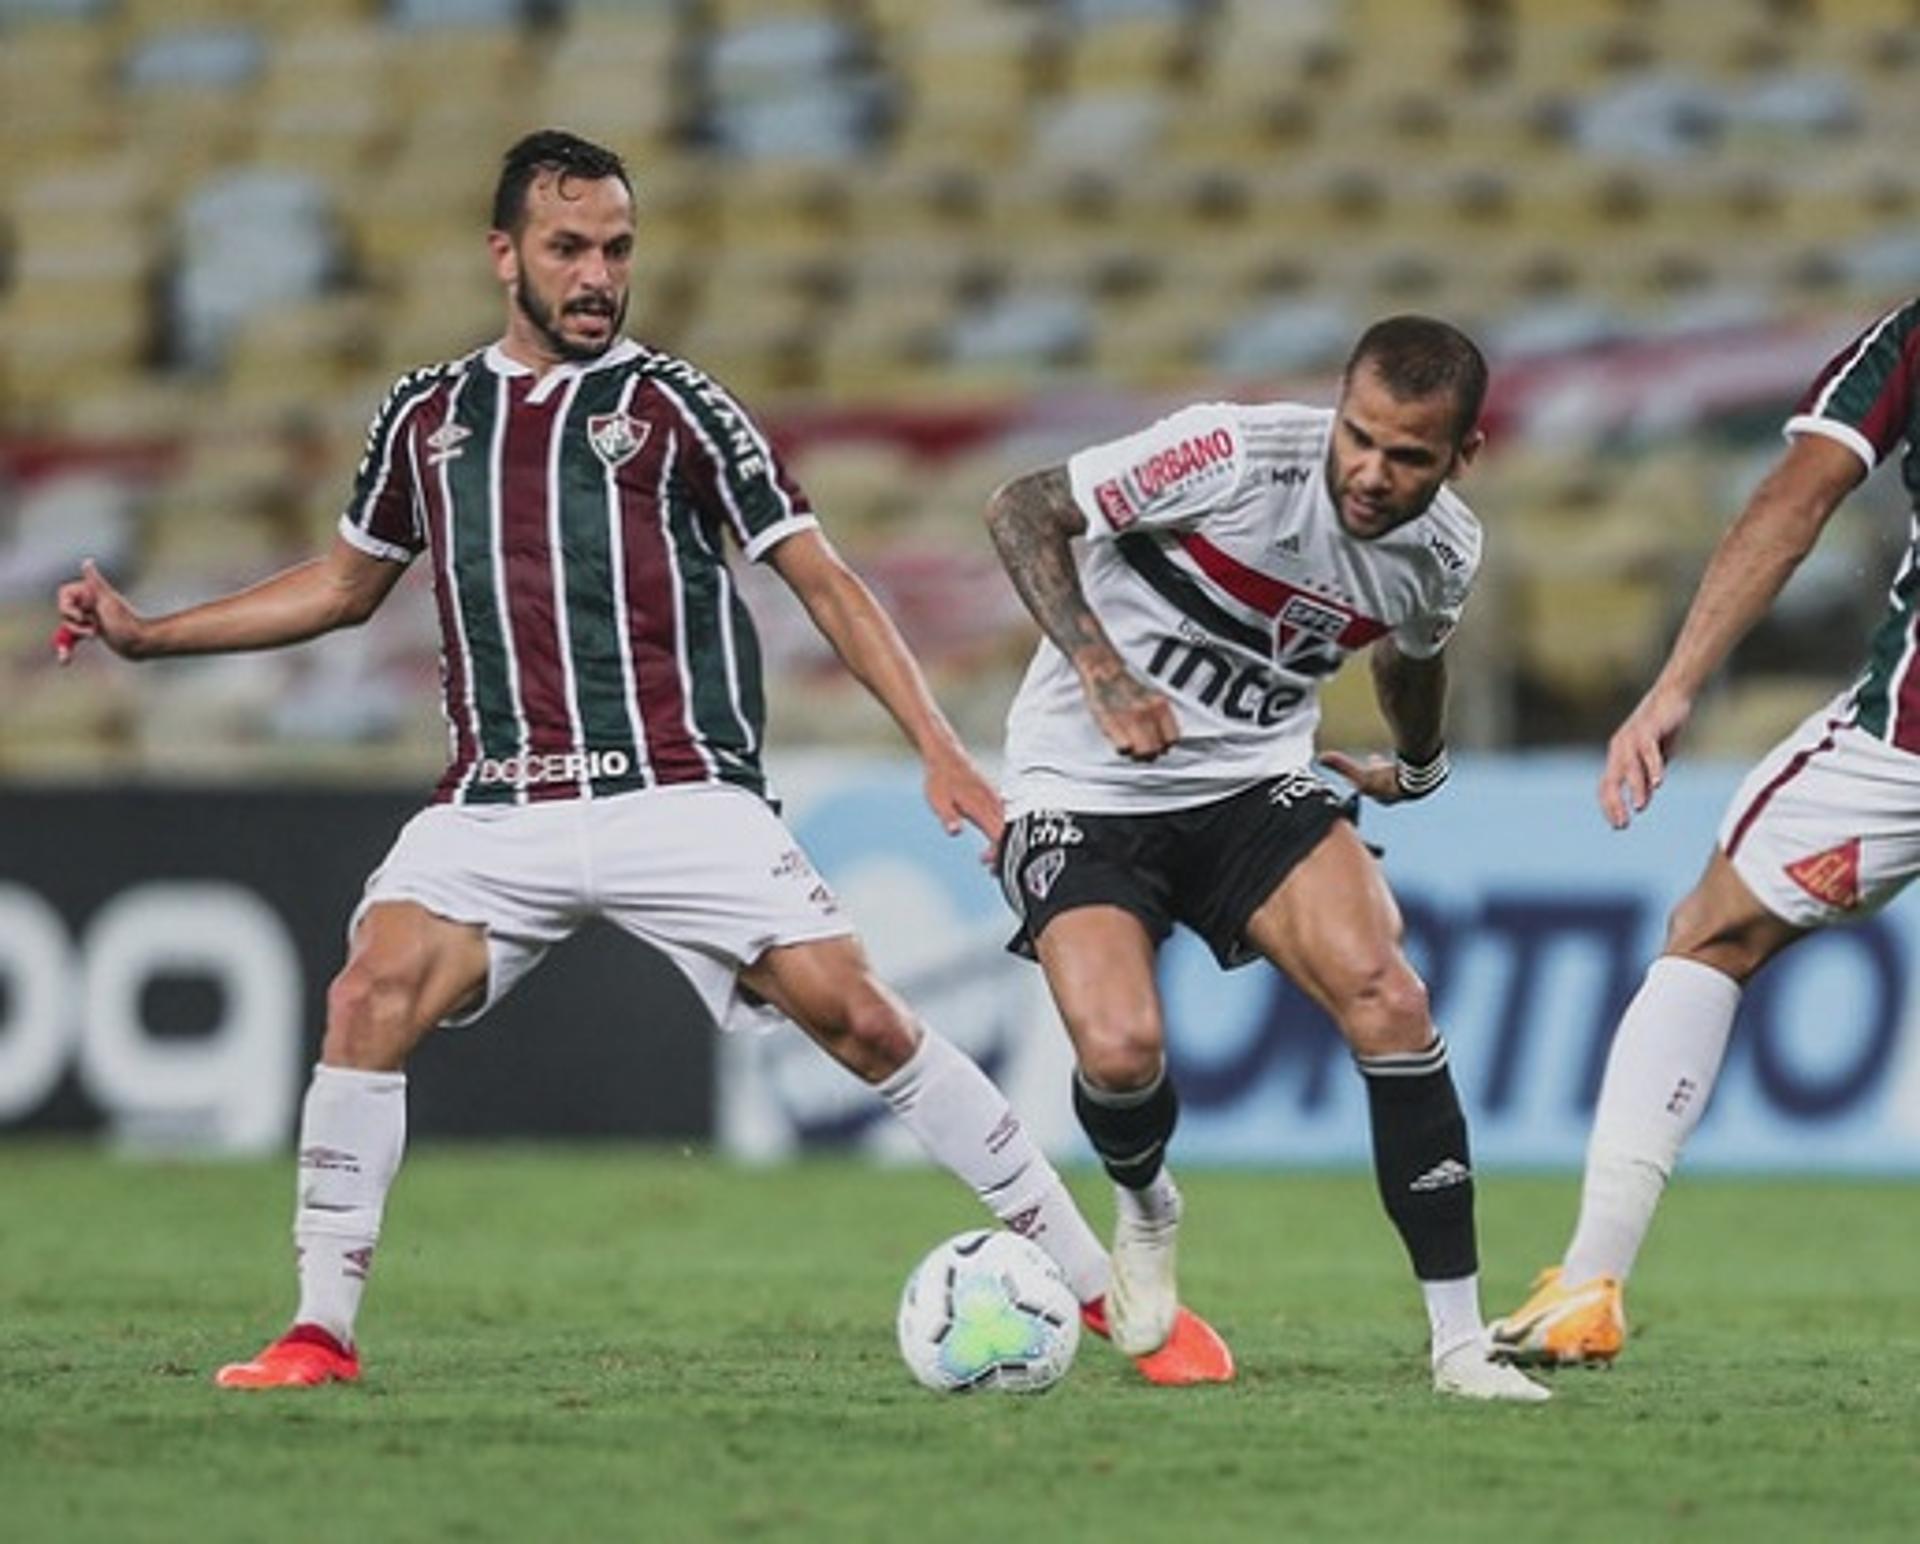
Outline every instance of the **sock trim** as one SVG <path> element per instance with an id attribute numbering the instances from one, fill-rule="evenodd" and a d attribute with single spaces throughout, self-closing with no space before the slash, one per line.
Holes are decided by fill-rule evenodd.
<path id="1" fill-rule="evenodd" d="M 1166 1079 L 1165 1064 L 1151 1082 L 1137 1089 L 1115 1090 L 1093 1083 L 1078 1066 L 1074 1072 L 1075 1080 L 1089 1101 L 1104 1108 L 1117 1109 L 1133 1109 L 1148 1103 L 1160 1090 Z"/>
<path id="2" fill-rule="evenodd" d="M 1354 1060 L 1362 1074 L 1369 1077 L 1389 1077 L 1408 1078 L 1428 1075 L 1448 1066 L 1448 1047 L 1443 1037 L 1437 1035 L 1431 1045 L 1422 1051 L 1407 1053 L 1391 1053 L 1373 1056 L 1355 1055 Z"/>

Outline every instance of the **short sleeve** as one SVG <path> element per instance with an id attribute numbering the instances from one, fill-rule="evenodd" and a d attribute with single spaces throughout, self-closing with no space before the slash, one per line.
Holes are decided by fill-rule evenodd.
<path id="1" fill-rule="evenodd" d="M 1229 404 L 1200 404 L 1180 410 L 1133 435 L 1084 449 L 1066 463 L 1073 497 L 1089 523 L 1091 539 L 1110 539 L 1138 526 L 1176 528 L 1191 527 L 1234 493 L 1245 475 L 1248 458 L 1246 433 L 1239 411 Z"/>
<path id="2" fill-rule="evenodd" d="M 747 558 L 758 562 L 786 537 L 819 525 L 809 502 L 769 440 L 735 399 L 707 375 L 680 360 L 652 377 L 682 420 L 683 466 L 696 498 L 733 532 Z"/>
<path id="3" fill-rule="evenodd" d="M 1394 645 L 1402 655 L 1416 659 L 1431 659 L 1442 652 L 1456 629 L 1463 612 L 1467 591 L 1463 588 L 1445 594 L 1436 606 L 1411 617 L 1393 630 Z"/>
<path id="4" fill-rule="evenodd" d="M 1416 659 L 1431 659 L 1441 654 L 1458 626 L 1482 559 L 1482 537 L 1477 519 L 1449 490 L 1443 491 L 1437 503 L 1431 528 L 1424 534 L 1430 578 L 1425 587 L 1427 602 L 1393 629 L 1394 644 L 1402 655 Z"/>
<path id="5" fill-rule="evenodd" d="M 351 544 L 375 557 L 406 564 L 427 545 L 421 520 L 409 428 L 419 409 L 439 389 L 439 377 L 416 374 L 404 377 L 393 387 L 373 419 L 350 499 L 339 523 L 340 534 Z"/>
<path id="6" fill-rule="evenodd" d="M 1842 349 L 1824 366 L 1784 427 L 1788 436 L 1814 432 L 1835 439 L 1853 449 L 1870 472 L 1907 437 L 1920 390 L 1920 300 L 1915 300 L 1882 317 Z"/>

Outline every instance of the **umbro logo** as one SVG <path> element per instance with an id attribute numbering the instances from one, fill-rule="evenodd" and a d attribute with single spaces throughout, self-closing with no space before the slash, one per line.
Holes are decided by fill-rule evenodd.
<path id="1" fill-rule="evenodd" d="M 1409 1187 L 1412 1192 L 1427 1193 L 1454 1187 L 1472 1181 L 1472 1172 L 1467 1165 L 1454 1158 L 1446 1158 L 1412 1181 Z"/>
<path id="2" fill-rule="evenodd" d="M 1295 534 L 1289 534 L 1277 538 L 1273 544 L 1277 551 L 1297 556 L 1301 550 L 1301 544 L 1299 536 Z"/>
<path id="3" fill-rule="evenodd" d="M 440 466 L 464 454 L 463 442 L 471 437 L 473 430 L 449 421 L 426 437 L 425 442 L 430 451 L 428 462 L 429 467 Z"/>

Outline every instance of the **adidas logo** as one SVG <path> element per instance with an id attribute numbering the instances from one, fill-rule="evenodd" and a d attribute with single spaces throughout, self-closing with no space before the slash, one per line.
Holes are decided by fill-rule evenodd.
<path id="1" fill-rule="evenodd" d="M 1445 1158 L 1413 1181 L 1408 1188 L 1412 1191 L 1422 1193 L 1437 1191 L 1469 1182 L 1473 1177 L 1469 1167 L 1457 1159 Z"/>

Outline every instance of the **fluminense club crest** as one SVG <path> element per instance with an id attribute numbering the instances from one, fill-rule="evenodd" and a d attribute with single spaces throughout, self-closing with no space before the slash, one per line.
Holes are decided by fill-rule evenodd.
<path id="1" fill-rule="evenodd" d="M 652 426 L 622 411 L 588 416 L 586 422 L 588 439 L 595 453 L 611 468 L 619 467 L 636 455 L 646 443 Z"/>

